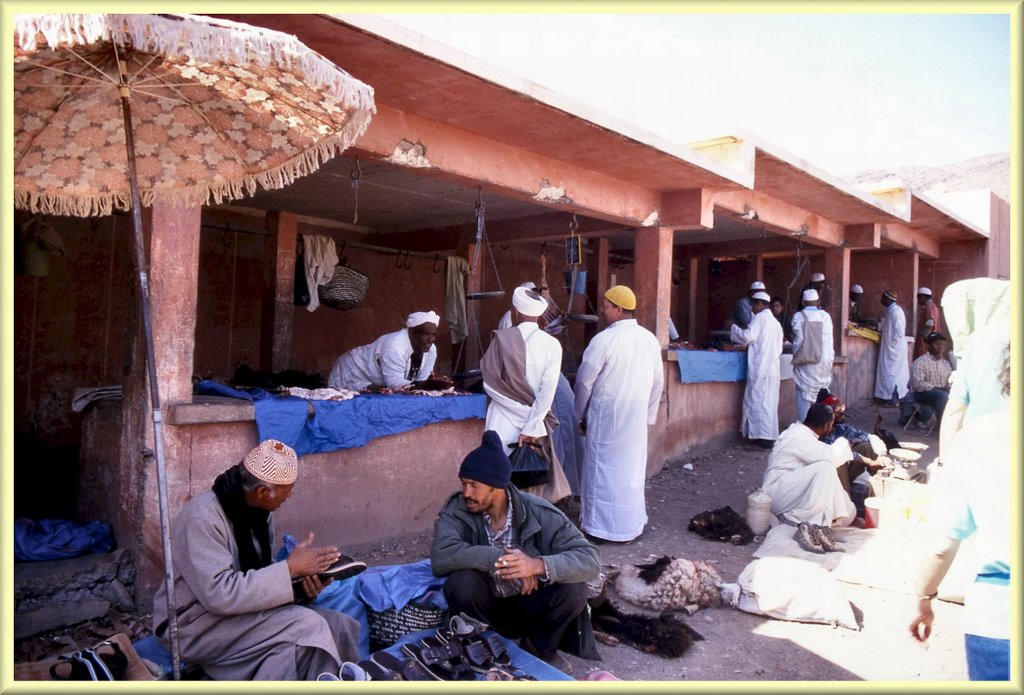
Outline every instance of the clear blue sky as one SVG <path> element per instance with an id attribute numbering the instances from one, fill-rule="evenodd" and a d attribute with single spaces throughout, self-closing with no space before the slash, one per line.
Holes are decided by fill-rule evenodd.
<path id="1" fill-rule="evenodd" d="M 973 156 L 1010 150 L 1010 24 L 1008 15 L 934 14 L 473 14 L 387 15 L 383 17 L 681 144 L 745 129 L 831 173 L 842 175 L 870 168 L 946 164 Z"/>

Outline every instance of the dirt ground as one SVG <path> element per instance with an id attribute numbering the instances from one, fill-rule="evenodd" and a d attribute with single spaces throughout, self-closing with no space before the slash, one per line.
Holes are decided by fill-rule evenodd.
<path id="1" fill-rule="evenodd" d="M 908 594 L 842 582 L 843 593 L 863 614 L 863 630 L 856 631 L 824 625 L 787 622 L 745 613 L 734 608 L 702 609 L 683 620 L 704 637 L 679 658 L 669 659 L 644 653 L 625 644 L 612 647 L 599 643 L 600 663 L 568 656 L 578 679 L 595 670 L 606 670 L 623 680 L 752 681 L 767 680 L 841 681 L 846 680 L 897 681 L 953 681 L 967 679 L 961 626 L 963 606 L 936 600 L 935 632 L 926 647 L 911 640 L 907 628 L 917 601 Z M 697 513 L 727 505 L 744 514 L 747 493 L 761 481 L 769 451 L 740 443 L 670 462 L 647 482 L 648 525 L 640 539 L 626 545 L 598 545 L 604 566 L 644 563 L 662 554 L 712 562 L 725 582 L 734 582 L 751 559 L 760 539 L 746 546 L 708 541 L 687 530 L 688 521 Z M 66 649 L 78 641 L 87 644 L 121 629 L 136 637 L 148 633 L 149 616 L 130 616 L 114 624 L 94 623 L 16 643 L 15 661 L 34 659 Z M 917 431 L 903 432 L 896 423 L 896 409 L 877 410 L 869 402 L 848 404 L 847 421 L 871 432 L 878 411 L 883 417 L 882 426 L 896 433 L 900 440 L 929 443 L 921 462 L 931 461 L 937 449 L 937 431 L 926 437 Z M 409 540 L 386 544 L 360 556 L 371 565 L 415 561 L 428 555 L 430 538 L 428 534 Z M 919 553 L 918 547 L 907 547 L 907 553 Z"/>

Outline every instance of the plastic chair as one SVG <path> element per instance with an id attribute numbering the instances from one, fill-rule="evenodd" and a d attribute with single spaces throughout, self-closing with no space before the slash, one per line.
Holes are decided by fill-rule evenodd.
<path id="1" fill-rule="evenodd" d="M 907 431 L 911 425 L 915 425 L 919 429 L 923 431 L 925 436 L 929 436 L 932 432 L 938 423 L 938 419 L 934 413 L 929 419 L 926 431 L 924 423 L 918 423 L 918 415 L 921 411 L 923 405 L 914 402 L 911 414 L 904 425 L 902 430 Z"/>

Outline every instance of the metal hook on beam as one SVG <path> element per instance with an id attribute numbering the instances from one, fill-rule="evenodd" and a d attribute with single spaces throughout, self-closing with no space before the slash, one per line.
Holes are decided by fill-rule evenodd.
<path id="1" fill-rule="evenodd" d="M 439 268 L 438 264 L 443 262 L 441 258 L 440 258 L 439 254 L 435 254 L 435 257 L 432 269 L 435 274 L 440 273 L 443 268 L 443 264 Z"/>

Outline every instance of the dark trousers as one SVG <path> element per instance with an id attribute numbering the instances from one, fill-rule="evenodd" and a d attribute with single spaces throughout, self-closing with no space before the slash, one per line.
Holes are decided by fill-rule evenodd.
<path id="1" fill-rule="evenodd" d="M 444 586 L 444 592 L 451 614 L 464 612 L 469 616 L 487 623 L 505 637 L 514 638 L 526 637 L 541 657 L 550 657 L 556 652 L 567 625 L 583 611 L 587 603 L 588 589 L 586 583 L 562 584 L 550 584 L 540 587 L 529 595 L 518 595 L 506 598 L 497 597 L 492 593 L 489 574 L 476 570 L 456 570 L 450 574 Z"/>
<path id="2" fill-rule="evenodd" d="M 914 393 L 914 399 L 916 403 L 929 407 L 934 411 L 937 418 L 941 419 L 947 402 L 949 397 L 949 392 L 941 389 L 917 392 Z"/>

